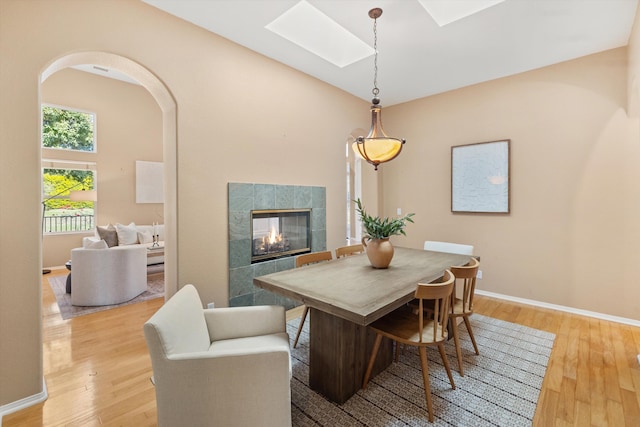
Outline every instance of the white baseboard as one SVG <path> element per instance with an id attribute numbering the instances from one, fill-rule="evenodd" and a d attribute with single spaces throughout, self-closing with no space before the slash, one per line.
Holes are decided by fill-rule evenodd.
<path id="1" fill-rule="evenodd" d="M 44 401 L 48 398 L 48 394 L 45 381 L 43 377 L 42 384 L 42 391 L 38 393 L 8 404 L 0 406 L 0 427 L 2 426 L 2 417 L 9 414 L 26 408 L 35 405 Z"/>
<path id="2" fill-rule="evenodd" d="M 476 289 L 475 292 L 477 294 L 495 298 L 534 306 L 542 308 L 546 308 L 599 319 L 640 327 L 640 320 L 638 320 L 621 317 L 585 310 L 559 305 L 553 304 L 527 299 L 500 294 Z"/>

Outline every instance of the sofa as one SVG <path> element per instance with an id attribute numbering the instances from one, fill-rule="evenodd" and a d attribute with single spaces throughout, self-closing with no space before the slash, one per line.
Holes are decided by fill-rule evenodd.
<path id="1" fill-rule="evenodd" d="M 289 338 L 286 331 L 285 310 L 280 306 L 258 306 L 205 309 L 194 285 L 185 285 L 162 306 L 144 325 L 144 333 L 151 358 L 156 395 L 158 426 L 250 426 L 283 427 L 291 425 L 291 393 L 290 389 L 291 369 Z"/>
<path id="2" fill-rule="evenodd" d="M 102 242 L 104 246 L 100 249 L 76 248 L 71 250 L 72 281 L 71 304 L 77 306 L 96 306 L 117 304 L 129 301 L 147 290 L 147 268 L 146 263 L 147 249 L 140 245 L 120 246 L 109 248 Z"/>
<path id="3" fill-rule="evenodd" d="M 148 225 L 137 225 L 133 222 L 127 225 L 118 223 L 114 225 L 110 224 L 106 226 L 97 226 L 95 235 L 90 237 L 84 237 L 82 241 L 84 249 L 88 249 L 95 248 L 100 240 L 104 240 L 109 248 L 125 246 L 139 245 L 148 248 L 153 246 L 154 238 L 154 233 L 159 247 L 164 247 L 164 224 Z M 146 260 L 146 265 L 160 264 L 164 263 L 164 251 L 159 251 L 156 256 L 153 251 L 149 251 Z"/>

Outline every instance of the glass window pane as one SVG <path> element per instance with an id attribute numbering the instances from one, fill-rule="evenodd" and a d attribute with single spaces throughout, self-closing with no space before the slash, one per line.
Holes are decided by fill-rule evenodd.
<path id="1" fill-rule="evenodd" d="M 88 192 L 94 189 L 95 171 L 82 169 L 61 169 L 43 168 L 43 192 L 44 216 L 43 221 L 45 233 L 59 233 L 85 231 L 94 229 L 95 202 L 91 199 L 94 193 Z M 87 191 L 87 200 L 70 200 L 71 191 L 77 192 Z"/>
<path id="2" fill-rule="evenodd" d="M 59 107 L 42 105 L 42 146 L 45 148 L 55 148 L 59 149 L 92 152 L 96 152 L 95 135 L 95 114 L 87 112 L 83 112 Z"/>

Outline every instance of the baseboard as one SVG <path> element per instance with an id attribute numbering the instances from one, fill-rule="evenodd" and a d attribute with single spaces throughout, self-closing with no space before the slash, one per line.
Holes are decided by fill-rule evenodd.
<path id="1" fill-rule="evenodd" d="M 527 299 L 475 289 L 476 294 L 524 304 L 542 308 L 546 308 L 599 319 L 640 327 L 640 321 L 638 320 L 621 317 L 585 310 L 559 305 L 553 304 Z"/>
<path id="2" fill-rule="evenodd" d="M 66 270 L 66 267 L 63 265 L 59 266 L 53 266 L 42 268 L 44 269 L 48 269 L 53 271 L 56 270 Z"/>
<path id="3" fill-rule="evenodd" d="M 48 394 L 45 381 L 43 376 L 42 385 L 42 391 L 38 393 L 8 404 L 0 406 L 0 427 L 2 426 L 2 420 L 3 416 L 7 415 L 12 413 L 43 402 L 48 398 Z"/>

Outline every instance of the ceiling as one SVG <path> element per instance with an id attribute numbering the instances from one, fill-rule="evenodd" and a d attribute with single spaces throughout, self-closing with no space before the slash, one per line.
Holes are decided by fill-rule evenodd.
<path id="1" fill-rule="evenodd" d="M 149 4 L 257 52 L 317 78 L 365 100 L 371 100 L 374 76 L 373 21 L 368 15 L 369 8 L 380 7 L 385 12 L 377 21 L 378 49 L 378 72 L 377 81 L 383 106 L 388 106 L 478 83 L 527 71 L 610 49 L 627 45 L 639 0 L 485 0 L 496 5 L 440 27 L 423 5 L 431 2 L 438 6 L 474 4 L 482 0 L 165 0 L 142 0 Z M 366 54 L 349 65 L 337 66 L 266 28 L 272 21 L 300 3 L 325 15 L 325 20 L 342 27 L 368 46 Z M 321 41 L 332 37 L 317 26 L 299 25 L 299 30 Z M 338 53 L 343 48 L 340 43 L 331 50 Z"/>

